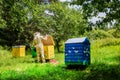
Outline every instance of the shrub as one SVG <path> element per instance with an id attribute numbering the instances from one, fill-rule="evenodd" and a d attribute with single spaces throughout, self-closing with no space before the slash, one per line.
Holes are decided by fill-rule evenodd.
<path id="1" fill-rule="evenodd" d="M 108 33 L 112 35 L 116 38 L 120 38 L 120 34 L 119 36 L 120 32 L 120 30 L 116 29 L 111 29 L 107 31 Z"/>
<path id="2" fill-rule="evenodd" d="M 99 47 L 110 46 L 115 46 L 120 45 L 120 39 L 112 38 L 106 38 L 108 39 L 104 39 L 103 42 L 103 44 Z"/>
<path id="3" fill-rule="evenodd" d="M 113 38 L 113 36 L 107 32 L 103 30 L 98 30 L 100 29 L 96 30 L 93 30 L 89 32 L 85 32 L 84 35 L 85 36 L 86 36 L 91 39 L 93 40 L 100 39 L 109 38 Z"/>

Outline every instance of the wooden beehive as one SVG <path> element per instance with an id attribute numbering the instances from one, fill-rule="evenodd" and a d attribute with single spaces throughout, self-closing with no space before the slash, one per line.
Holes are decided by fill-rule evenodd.
<path id="1" fill-rule="evenodd" d="M 47 59 L 53 59 L 54 57 L 54 46 L 52 45 L 46 45 L 48 46 L 44 46 L 44 51 L 46 60 Z"/>
<path id="2" fill-rule="evenodd" d="M 54 42 L 53 37 L 49 35 L 47 36 L 47 40 L 43 40 L 44 48 L 45 58 L 48 59 L 53 59 L 54 57 L 54 44 L 55 46 Z"/>
<path id="3" fill-rule="evenodd" d="M 12 56 L 15 57 L 24 57 L 25 55 L 25 46 L 13 46 L 12 49 Z"/>

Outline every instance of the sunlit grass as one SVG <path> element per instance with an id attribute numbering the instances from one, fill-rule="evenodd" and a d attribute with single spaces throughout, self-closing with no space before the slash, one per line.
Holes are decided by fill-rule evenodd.
<path id="1" fill-rule="evenodd" d="M 64 63 L 64 53 L 57 53 L 55 50 L 55 58 L 58 62 L 58 64 L 44 63 L 35 63 L 30 52 L 31 51 L 28 51 L 26 56 L 21 58 L 13 58 L 11 52 L 12 51 L 5 50 L 2 48 L 0 48 L 0 80 L 14 80 L 12 79 L 21 80 L 119 80 L 120 76 L 120 45 L 108 45 L 104 45 L 105 41 L 103 40 L 98 40 L 96 41 L 91 41 L 91 63 L 87 68 L 83 70 L 79 69 L 67 69 L 66 65 Z M 107 42 L 107 43 L 111 44 L 108 42 Z M 105 46 L 100 46 L 103 45 Z M 113 44 L 113 42 L 111 43 Z"/>
<path id="2" fill-rule="evenodd" d="M 97 60 L 97 63 L 101 63 L 110 64 L 118 64 L 118 63 L 117 59 L 118 61 L 117 56 L 119 59 L 120 55 L 120 54 L 117 53 L 120 53 L 120 49 L 117 48 L 120 47 L 120 46 L 106 46 L 108 47 L 104 47 L 96 50 L 97 49 L 92 49 L 91 54 L 91 59 L 92 63 L 96 63 Z"/>
<path id="3" fill-rule="evenodd" d="M 109 40 L 108 42 L 104 42 L 107 40 L 99 40 L 92 42 L 91 49 L 91 62 L 95 64 L 98 63 L 112 64 L 110 65 L 115 64 L 119 64 L 119 63 L 120 53 L 119 55 L 120 51 L 120 45 L 114 45 L 108 46 L 110 45 L 106 46 L 101 46 L 107 43 L 109 43 Z"/>

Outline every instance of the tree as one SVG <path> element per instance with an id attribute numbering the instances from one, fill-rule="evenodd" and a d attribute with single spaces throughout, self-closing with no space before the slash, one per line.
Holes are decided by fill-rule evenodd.
<path id="1" fill-rule="evenodd" d="M 30 28 L 31 30 L 31 28 L 27 26 L 28 20 L 29 22 L 28 18 L 28 14 L 30 11 L 32 7 L 35 3 L 34 4 L 34 0 L 27 0 L 29 1 L 23 0 L 2 0 L 1 3 L 1 8 L 2 6 L 1 12 L 2 10 L 1 17 L 6 23 L 6 27 L 2 29 L 0 29 L 0 34 L 1 32 L 0 36 L 1 36 L 0 44 L 2 45 L 6 45 L 10 46 L 20 44 L 27 43 L 29 42 L 25 42 L 29 40 L 30 39 L 26 37 L 30 36 L 30 35 L 31 32 L 26 30 L 30 30 L 27 28 Z M 9 33 L 6 33 L 7 32 Z"/>
<path id="2" fill-rule="evenodd" d="M 100 21 L 96 24 L 100 25 L 104 23 L 112 23 L 115 19 L 115 24 L 119 24 L 120 23 L 120 19 L 119 16 L 120 18 L 119 12 L 120 14 L 120 0 L 71 0 L 73 1 L 72 4 L 77 4 L 82 6 L 84 17 L 86 19 L 88 19 L 93 16 L 97 16 L 99 12 L 102 12 L 106 14 L 106 17 L 102 19 L 104 20 L 102 22 Z"/>
<path id="3" fill-rule="evenodd" d="M 66 5 L 59 3 L 53 3 L 55 2 L 52 3 L 48 5 L 36 5 L 38 6 L 34 7 L 34 11 L 32 12 L 33 16 L 32 20 L 31 18 L 32 23 L 31 25 L 35 27 L 38 27 L 37 30 L 44 34 L 47 34 L 45 33 L 52 35 L 54 38 L 58 52 L 60 51 L 59 49 L 61 45 L 60 42 L 72 37 L 76 37 L 81 35 L 82 34 L 83 34 L 85 26 L 86 26 L 86 23 L 80 11 L 78 11 L 72 8 L 70 8 Z"/>
<path id="4" fill-rule="evenodd" d="M 9 13 L 10 9 L 13 4 L 11 3 L 12 2 L 14 3 L 13 0 L 10 0 L 12 1 L 10 2 L 11 1 L 6 0 L 0 0 L 0 37 L 1 35 L 0 40 L 0 44 L 3 45 L 7 45 L 8 43 L 7 42 L 9 41 L 6 41 L 10 39 L 7 38 L 5 37 L 8 36 L 6 32 L 9 32 L 9 30 L 5 28 L 9 27 L 8 26 L 9 20 L 10 18 Z M 10 40 L 9 44 L 11 41 L 12 40 Z M 9 34 L 11 34 L 10 32 Z M 8 5 L 8 3 L 9 3 L 9 4 Z M 5 31 L 5 29 L 6 29 L 6 30 Z"/>
<path id="5" fill-rule="evenodd" d="M 85 20 L 84 20 L 82 15 L 81 12 L 76 10 L 72 8 L 70 8 L 66 5 L 58 3 L 52 3 L 52 4 L 47 6 L 46 8 L 49 12 L 53 14 L 54 15 L 49 15 L 48 13 L 48 17 L 50 17 L 50 21 L 52 21 L 52 22 L 47 24 L 49 27 L 48 32 L 54 36 L 54 39 L 56 43 L 56 45 L 58 52 L 60 51 L 59 48 L 61 45 L 60 43 L 63 39 L 63 41 L 69 38 L 74 37 L 80 36 L 84 31 L 84 29 L 86 25 Z"/>

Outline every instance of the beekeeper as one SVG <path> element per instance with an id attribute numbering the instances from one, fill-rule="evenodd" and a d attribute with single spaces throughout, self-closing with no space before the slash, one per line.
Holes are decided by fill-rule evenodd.
<path id="1" fill-rule="evenodd" d="M 37 62 L 40 62 L 42 59 L 43 64 L 44 63 L 46 62 L 44 54 L 44 48 L 42 40 L 47 40 L 47 34 L 45 37 L 41 36 L 42 35 L 38 32 L 35 32 L 34 34 L 33 45 L 36 49 L 37 55 Z"/>

